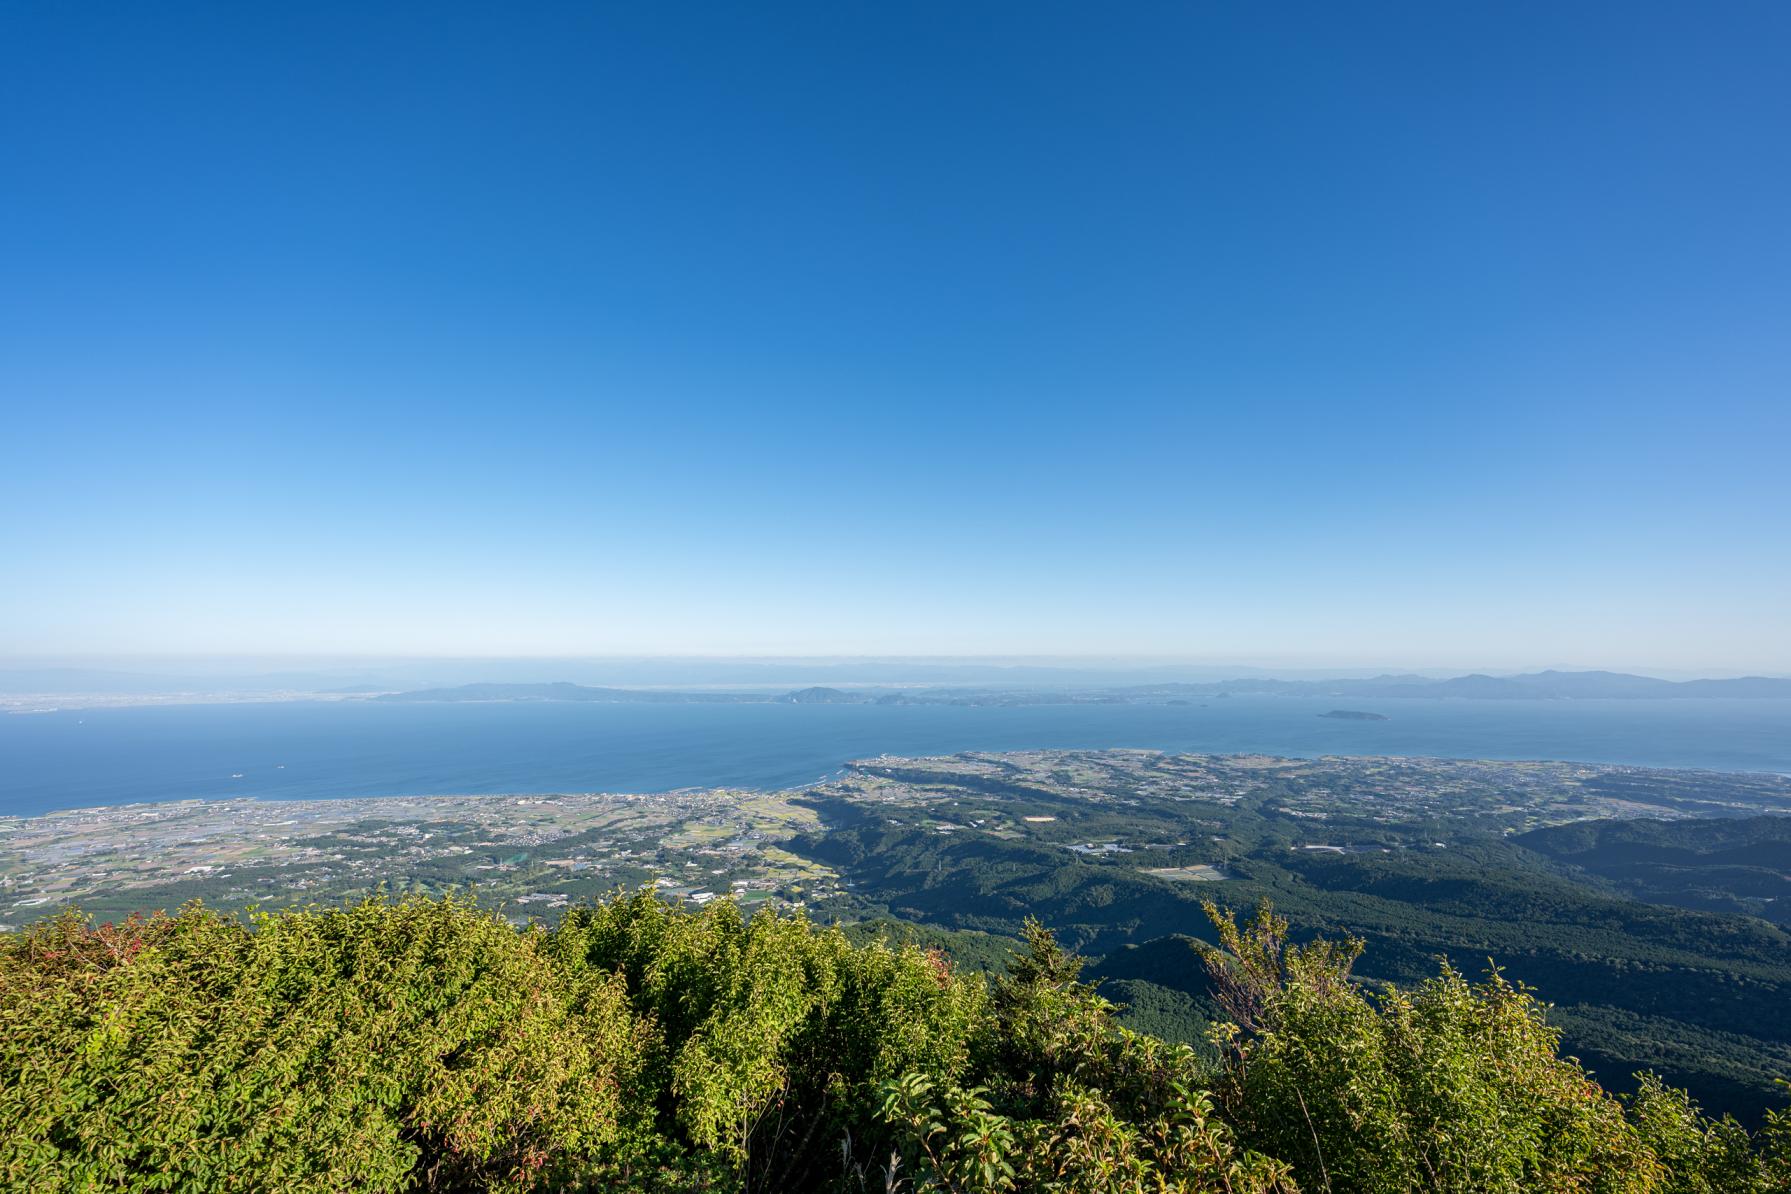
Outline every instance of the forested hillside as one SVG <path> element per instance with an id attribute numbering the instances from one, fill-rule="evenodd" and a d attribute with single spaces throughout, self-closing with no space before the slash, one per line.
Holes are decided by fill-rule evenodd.
<path id="1" fill-rule="evenodd" d="M 1791 1184 L 1791 1115 L 1770 1112 L 1757 1132 L 1701 1115 L 1685 1095 L 1644 1076 L 1634 1095 L 1614 1097 L 1563 1057 L 1534 997 L 1498 972 L 1473 981 L 1445 965 L 1417 984 L 1369 990 L 1352 978 L 1359 941 L 1289 943 L 1286 924 L 1264 908 L 1242 924 L 1209 907 L 1217 945 L 1202 952 L 1220 1022 L 1201 1054 L 1120 1026 L 1114 1005 L 1080 977 L 1081 963 L 1035 923 L 992 978 L 929 948 L 764 912 L 747 919 L 731 900 L 686 912 L 643 892 L 572 909 L 555 926 L 518 929 L 466 900 L 413 898 L 233 918 L 199 908 L 101 926 L 69 913 L 0 939 L 0 1182 L 12 1189 L 955 1191 L 1773 1191 Z"/>
<path id="2" fill-rule="evenodd" d="M 1791 925 L 1791 817 L 1768 815 L 1742 818 L 1687 821 L 1634 820 L 1581 822 L 1535 830 L 1516 839 L 1526 848 L 1605 880 L 1635 898 L 1697 909 L 1748 914 Z"/>
<path id="3" fill-rule="evenodd" d="M 1575 805 L 1559 815 L 1573 822 L 1520 832 L 1553 798 L 1525 796 L 1518 768 L 1487 783 L 1462 781 L 1459 771 L 1426 774 L 1423 762 L 1302 763 L 1234 760 L 1210 779 L 1175 772 L 1194 761 L 1096 752 L 900 761 L 861 768 L 862 778 L 809 794 L 824 826 L 792 846 L 843 876 L 861 907 L 948 932 L 1012 937 L 1034 915 L 1086 954 L 1131 1004 L 1130 1024 L 1200 1044 L 1212 1014 L 1208 978 L 1189 942 L 1216 939 L 1200 907 L 1206 897 L 1245 907 L 1267 898 L 1293 920 L 1296 937 L 1357 935 L 1369 943 L 1359 970 L 1374 981 L 1413 984 L 1434 974 L 1439 956 L 1469 974 L 1494 961 L 1546 992 L 1566 1048 L 1612 1089 L 1631 1089 L 1633 1072 L 1652 1068 L 1709 1107 L 1753 1124 L 1785 1098 L 1777 1080 L 1791 1069 L 1791 931 L 1770 919 L 1770 894 L 1791 870 L 1791 816 L 1697 817 L 1636 821 L 1611 820 L 1608 808 Z M 1717 790 L 1700 775 L 1636 772 L 1589 775 L 1580 791 L 1597 800 L 1692 807 Z"/>

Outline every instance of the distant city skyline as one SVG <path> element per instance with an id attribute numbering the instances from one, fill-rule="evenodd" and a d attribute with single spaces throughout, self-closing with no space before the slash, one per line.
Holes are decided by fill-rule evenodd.
<path id="1" fill-rule="evenodd" d="M 1791 158 L 1779 151 L 1791 113 L 1791 8 L 1774 4 L 1052 7 L 923 3 L 895 6 L 349 6 L 15 6 L 0 21 L 0 656 L 1111 656 L 1250 661 L 1261 667 L 1520 671 L 1549 666 L 1681 675 L 1791 674 Z"/>

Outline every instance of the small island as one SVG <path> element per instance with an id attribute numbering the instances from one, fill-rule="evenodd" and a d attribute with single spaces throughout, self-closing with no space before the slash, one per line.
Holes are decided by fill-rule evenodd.
<path id="1" fill-rule="evenodd" d="M 1320 717 L 1335 719 L 1361 721 L 1384 721 L 1389 720 L 1387 716 L 1369 711 L 1337 709 L 1320 714 Z"/>

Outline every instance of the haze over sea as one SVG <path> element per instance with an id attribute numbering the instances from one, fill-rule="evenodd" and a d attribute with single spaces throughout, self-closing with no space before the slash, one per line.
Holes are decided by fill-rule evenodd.
<path id="1" fill-rule="evenodd" d="M 1328 754 L 1566 760 L 1662 767 L 1791 773 L 1791 700 L 1534 701 L 1348 700 L 1347 707 L 1386 715 L 1386 722 L 1320 718 L 1337 698 L 1234 697 L 1183 706 L 1153 704 L 996 706 L 740 704 L 386 704 L 355 701 L 125 707 L 0 716 L 0 815 L 31 815 L 57 809 L 176 799 L 242 797 L 301 799 L 397 795 L 655 791 L 704 786 L 782 788 L 814 782 L 853 758 L 1041 748 L 1145 748 L 1169 751 L 1310 756 Z"/>

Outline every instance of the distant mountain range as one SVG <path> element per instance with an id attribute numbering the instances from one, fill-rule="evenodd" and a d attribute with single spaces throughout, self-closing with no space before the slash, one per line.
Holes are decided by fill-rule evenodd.
<path id="1" fill-rule="evenodd" d="M 370 699 L 393 702 L 555 701 L 559 702 L 648 703 L 1022 704 L 1150 702 L 1236 695 L 1497 700 L 1527 699 L 1791 698 L 1791 678 L 1754 677 L 1676 681 L 1605 671 L 1548 671 L 1512 676 L 1473 674 L 1440 680 L 1416 675 L 1385 675 L 1356 679 L 1312 680 L 1239 679 L 1198 683 L 1183 682 L 1116 688 L 1039 689 L 879 689 L 847 690 L 816 686 L 783 693 L 673 691 L 583 686 L 571 683 L 483 683 L 382 694 Z"/>
<path id="2" fill-rule="evenodd" d="M 1511 676 L 1472 674 L 1442 680 L 1414 675 L 1383 675 L 1364 679 L 1302 680 L 1241 679 L 1214 683 L 1172 684 L 1121 689 L 1121 693 L 1173 692 L 1179 695 L 1233 693 L 1483 699 L 1645 699 L 1717 697 L 1738 698 L 1791 697 L 1791 678 L 1755 677 L 1677 681 L 1606 671 L 1549 671 Z"/>
<path id="3" fill-rule="evenodd" d="M 388 702 L 538 702 L 637 703 L 755 703 L 772 699 L 763 695 L 738 693 L 672 692 L 585 686 L 566 682 L 540 683 L 482 683 L 382 694 L 371 699 Z"/>

